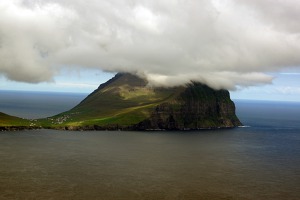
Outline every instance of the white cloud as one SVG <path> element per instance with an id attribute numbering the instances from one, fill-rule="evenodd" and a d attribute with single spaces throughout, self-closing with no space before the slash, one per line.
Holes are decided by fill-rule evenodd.
<path id="1" fill-rule="evenodd" d="M 279 92 L 280 94 L 289 95 L 300 95 L 300 87 L 296 87 L 287 86 L 283 87 L 279 87 L 275 88 L 276 92 Z"/>
<path id="2" fill-rule="evenodd" d="M 0 4 L 0 73 L 12 80 L 30 82 L 51 81 L 60 70 L 61 66 L 66 67 L 99 68 L 103 70 L 129 72 L 142 74 L 148 78 L 153 85 L 176 85 L 186 83 L 192 80 L 200 81 L 214 88 L 221 88 L 234 89 L 238 87 L 266 84 L 272 82 L 272 77 L 264 74 L 288 67 L 300 65 L 300 15 L 298 10 L 300 3 L 293 0 L 279 0 L 275 2 L 270 0 L 215 0 L 209 1 L 203 0 L 171 1 L 165 0 L 141 1 L 131 0 L 91 1 L 77 0 L 2 0 Z"/>
<path id="3" fill-rule="evenodd" d="M 97 88 L 99 84 L 82 83 L 81 83 L 65 82 L 56 82 L 56 85 L 60 87 L 65 87 L 80 88 L 88 88 L 93 89 Z"/>

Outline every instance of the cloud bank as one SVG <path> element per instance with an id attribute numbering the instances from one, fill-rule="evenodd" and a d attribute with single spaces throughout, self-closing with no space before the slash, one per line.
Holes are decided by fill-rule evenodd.
<path id="1" fill-rule="evenodd" d="M 287 67 L 300 66 L 300 1 L 290 0 L 279 0 L 275 1 L 267 0 L 169 0 L 113 0 L 107 1 L 89 0 L 2 0 L 0 4 L 0 73 L 9 79 L 17 81 L 34 83 L 38 82 L 49 81 L 63 68 L 98 68 L 105 71 L 118 72 L 131 72 L 147 77 L 151 85 L 159 85 L 172 86 L 187 83 L 191 81 L 199 81 L 217 89 L 223 88 L 230 89 L 270 83 L 273 78 L 265 73 L 283 69 Z"/>

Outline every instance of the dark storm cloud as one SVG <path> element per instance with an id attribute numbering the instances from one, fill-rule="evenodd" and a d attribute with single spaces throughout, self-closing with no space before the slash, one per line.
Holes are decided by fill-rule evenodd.
<path id="1" fill-rule="evenodd" d="M 116 71 L 131 72 L 146 76 L 152 85 L 164 85 L 169 86 L 187 83 L 192 80 L 200 81 L 216 88 L 222 88 L 233 89 L 237 86 L 247 86 L 270 83 L 272 79 L 266 72 L 279 70 L 286 67 L 299 66 L 300 62 L 300 28 L 299 2 L 290 0 L 280 0 L 276 1 L 264 0 L 209 0 L 146 1 L 124 0 L 99 1 L 95 0 L 86 1 L 82 0 L 5 0 L 0 2 L 0 72 L 10 79 L 18 81 L 31 82 L 49 81 L 63 67 L 99 68 L 108 71 Z"/>

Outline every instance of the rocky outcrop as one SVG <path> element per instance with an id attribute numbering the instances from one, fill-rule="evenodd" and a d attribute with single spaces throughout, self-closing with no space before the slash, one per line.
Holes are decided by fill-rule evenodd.
<path id="1" fill-rule="evenodd" d="M 173 101 L 160 104 L 152 111 L 150 118 L 143 121 L 136 125 L 136 128 L 142 130 L 188 130 L 218 128 L 228 128 L 242 125 L 235 113 L 235 105 L 230 99 L 229 92 L 225 90 L 221 90 L 217 91 L 199 83 L 193 83 L 184 89 L 178 97 Z"/>

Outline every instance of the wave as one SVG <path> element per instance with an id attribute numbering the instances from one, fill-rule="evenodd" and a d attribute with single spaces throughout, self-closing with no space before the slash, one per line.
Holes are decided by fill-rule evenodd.
<path id="1" fill-rule="evenodd" d="M 252 126 L 244 125 L 242 126 L 237 126 L 240 128 L 248 128 Z"/>

